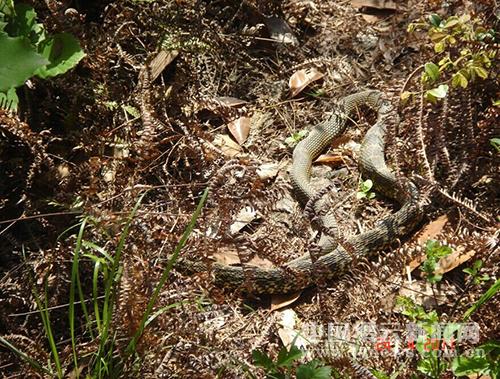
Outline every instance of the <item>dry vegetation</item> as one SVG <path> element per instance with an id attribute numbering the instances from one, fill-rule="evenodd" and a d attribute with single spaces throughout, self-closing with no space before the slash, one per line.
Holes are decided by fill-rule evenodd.
<path id="1" fill-rule="evenodd" d="M 427 239 L 414 232 L 373 259 L 359 262 L 342 280 L 305 291 L 291 307 L 296 314 L 298 331 L 304 323 L 408 323 L 395 304 L 396 295 L 417 293 L 416 302 L 439 312 L 442 322 L 460 321 L 463 314 L 494 281 L 474 285 L 461 270 L 479 258 L 484 262 L 483 273 L 498 279 L 498 198 L 499 194 L 498 155 L 488 141 L 498 135 L 499 116 L 491 101 L 498 98 L 498 78 L 493 66 L 488 79 L 475 81 L 465 89 L 451 87 L 447 97 L 433 106 L 416 98 L 404 105 L 400 100 L 401 91 L 419 91 L 420 73 L 409 75 L 435 55 L 425 33 L 408 34 L 407 24 L 436 11 L 443 16 L 470 13 L 494 30 L 498 25 L 496 1 L 419 1 L 399 2 L 398 10 L 377 10 L 378 20 L 366 18 L 347 1 L 139 1 L 66 1 L 32 1 L 43 24 L 51 31 L 69 31 L 79 38 L 87 56 L 73 71 L 49 81 L 33 80 L 22 92 L 19 116 L 0 111 L 0 335 L 43 365 L 51 354 L 34 295 L 34 287 L 45 299 L 65 374 L 75 377 L 68 316 L 72 264 L 79 222 L 88 216 L 84 239 L 113 254 L 127 219 L 142 192 L 149 189 L 132 223 L 121 260 L 123 270 L 110 331 L 117 336 L 113 358 L 118 362 L 139 325 L 150 297 L 205 188 L 210 185 L 209 199 L 181 256 L 209 264 L 211 258 L 247 261 L 258 257 L 279 265 L 308 251 L 312 236 L 310 223 L 291 196 L 286 173 L 293 151 L 285 139 L 325 119 L 333 100 L 366 87 L 384 90 L 399 107 L 402 122 L 389 132 L 387 156 L 396 172 L 414 179 L 421 190 L 427 227 L 427 237 L 438 240 L 471 257 L 445 274 L 443 280 L 430 291 L 418 269 L 412 272 L 413 282 L 408 282 L 406 268 L 412 260 L 422 260 L 422 246 Z M 221 288 L 213 282 L 209 272 L 193 274 L 173 270 L 153 309 L 175 304 L 157 317 L 146 329 L 133 356 L 124 362 L 123 377 L 243 377 L 245 366 L 258 377 L 262 374 L 252 364 L 251 351 L 257 348 L 275 356 L 283 344 L 278 332 L 283 309 L 270 311 L 270 305 L 284 301 L 277 298 L 257 298 Z M 337 188 L 331 199 L 344 236 L 366 230 L 395 207 L 392 201 L 378 198 L 368 201 L 356 200 L 360 177 L 356 161 L 356 144 L 372 120 L 372 113 L 361 114 L 343 142 L 333 149 L 327 163 L 313 168 L 321 188 L 334 180 Z M 357 360 L 317 353 L 321 359 L 347 377 L 368 377 L 367 367 L 390 373 L 399 370 L 401 379 L 415 372 L 415 359 L 379 354 L 372 349 L 372 355 Z M 470 319 L 480 325 L 480 342 L 500 338 L 498 296 L 479 308 Z M 85 332 L 83 312 L 76 306 L 77 346 L 83 377 L 100 342 Z M 0 373 L 8 378 L 43 376 L 0 345 Z M 294 98 L 289 97 L 288 80 L 295 71 L 314 67 L 325 75 Z M 228 148 L 228 124 L 244 115 L 251 120 L 249 138 Z M 81 258 L 80 281 L 87 299 L 92 297 L 94 261 Z M 157 76 L 145 68 L 162 49 L 171 52 L 172 61 Z M 257 215 L 237 232 L 230 232 L 241 209 L 249 206 Z M 275 40 L 283 24 L 289 24 L 290 41 Z M 444 214 L 448 217 L 444 227 L 431 222 Z M 245 103 L 235 106 L 223 96 L 239 99 Z"/>

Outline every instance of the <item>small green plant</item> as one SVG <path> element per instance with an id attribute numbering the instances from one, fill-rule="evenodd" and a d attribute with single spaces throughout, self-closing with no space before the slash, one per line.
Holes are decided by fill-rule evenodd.
<path id="1" fill-rule="evenodd" d="M 27 79 L 36 76 L 44 79 L 62 74 L 76 66 L 85 55 L 81 48 L 77 39 L 69 33 L 60 33 L 52 35 L 47 33 L 44 26 L 36 21 L 37 15 L 33 7 L 26 4 L 18 3 L 14 4 L 14 0 L 0 0 L 0 107 L 16 111 L 18 100 L 15 88 L 24 84 Z"/>
<path id="2" fill-rule="evenodd" d="M 283 379 L 295 377 L 298 379 L 330 379 L 332 371 L 331 367 L 322 365 L 320 361 L 314 360 L 304 364 L 301 364 L 294 368 L 294 363 L 301 359 L 305 353 L 300 349 L 292 344 L 289 350 L 284 346 L 279 352 L 276 361 L 273 361 L 266 353 L 259 350 L 253 350 L 252 355 L 254 364 L 264 370 L 268 379 Z"/>
<path id="3" fill-rule="evenodd" d="M 285 144 L 291 148 L 295 147 L 308 133 L 308 131 L 306 130 L 301 130 L 297 132 L 292 134 L 291 136 L 286 138 L 284 142 L 285 142 Z"/>
<path id="4" fill-rule="evenodd" d="M 451 369 L 454 375 L 458 377 L 464 376 L 471 377 L 473 376 L 471 375 L 488 376 L 493 379 L 497 379 L 500 378 L 500 342 L 496 341 L 490 341 L 477 347 L 472 352 L 472 354 L 458 356 L 454 358 L 451 364 Z"/>
<path id="5" fill-rule="evenodd" d="M 360 200 L 361 199 L 366 199 L 370 200 L 376 197 L 375 193 L 371 191 L 371 190 L 373 186 L 373 181 L 369 179 L 366 180 L 359 183 L 359 189 L 357 193 L 356 194 L 356 198 Z"/>
<path id="6" fill-rule="evenodd" d="M 463 271 L 471 276 L 474 284 L 480 284 L 486 281 L 490 280 L 490 277 L 486 274 L 484 275 L 480 275 L 479 272 L 481 269 L 483 264 L 483 260 L 477 260 L 473 263 L 473 267 L 463 269 Z"/>
<path id="7" fill-rule="evenodd" d="M 490 75 L 490 70 L 497 55 L 497 49 L 493 47 L 497 39 L 497 33 L 492 29 L 487 30 L 481 23 L 479 19 L 472 19 L 470 15 L 466 14 L 458 16 L 453 16 L 443 19 L 438 14 L 432 14 L 425 20 L 409 24 L 408 29 L 410 33 L 416 30 L 426 30 L 429 37 L 433 44 L 434 52 L 438 54 L 435 62 L 428 62 L 424 65 L 421 80 L 426 89 L 425 98 L 429 101 L 434 103 L 439 99 L 445 98 L 450 86 L 466 88 L 470 82 L 480 79 L 487 79 Z M 401 96 L 403 101 L 415 93 L 404 91 Z"/>
<path id="8" fill-rule="evenodd" d="M 445 257 L 450 254 L 451 254 L 452 250 L 449 246 L 443 245 L 439 242 L 434 240 L 429 240 L 426 244 L 426 257 L 427 257 L 422 266 L 423 271 L 427 274 L 427 279 L 432 285 L 442 280 L 442 275 L 436 273 L 436 266 L 440 259 Z"/>

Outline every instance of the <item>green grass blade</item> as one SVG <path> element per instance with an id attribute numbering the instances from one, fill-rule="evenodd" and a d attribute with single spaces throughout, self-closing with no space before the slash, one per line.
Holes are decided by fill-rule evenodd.
<path id="1" fill-rule="evenodd" d="M 121 275 L 119 269 L 120 261 L 127 236 L 128 236 L 130 227 L 138 209 L 144 197 L 149 192 L 147 191 L 140 196 L 128 218 L 127 222 L 121 234 L 119 242 L 114 255 L 111 268 L 105 281 L 104 300 L 102 310 L 102 327 L 100 335 L 100 342 L 97 354 L 96 369 L 99 376 L 101 376 L 103 360 L 105 352 L 106 346 L 109 342 L 108 337 L 113 311 L 113 307 L 116 297 L 117 287 Z M 109 351 L 106 355 L 112 355 Z"/>
<path id="2" fill-rule="evenodd" d="M 46 278 L 44 281 L 44 291 L 45 293 L 44 306 L 35 285 L 34 286 L 35 281 L 31 269 L 28 269 L 28 273 L 29 279 L 31 285 L 31 289 L 41 316 L 42 322 L 47 339 L 49 343 L 50 348 L 56 369 L 58 378 L 63 378 L 62 366 L 61 365 L 60 360 L 52 330 L 48 308 L 47 293 L 47 288 L 48 284 Z M 24 246 L 22 251 L 25 262 L 26 260 Z"/>
<path id="3" fill-rule="evenodd" d="M 492 298 L 500 289 L 500 279 L 498 279 L 478 300 L 474 305 L 467 310 L 463 317 L 464 320 L 466 320 L 481 306 Z"/>
<path id="4" fill-rule="evenodd" d="M 137 331 L 127 347 L 125 351 L 125 356 L 127 357 L 135 352 L 137 343 L 143 332 L 146 324 L 162 288 L 168 278 L 169 274 L 173 267 L 178 257 L 181 250 L 184 246 L 193 230 L 195 225 L 208 196 L 208 187 L 204 192 L 198 204 L 196 209 L 191 218 L 190 222 L 184 232 L 172 255 L 167 264 L 167 266 L 163 272 L 161 277 L 148 303 L 147 307 Z"/>
<path id="5" fill-rule="evenodd" d="M 78 286 L 79 279 L 78 271 L 79 273 L 79 259 L 82 243 L 83 235 L 86 225 L 87 220 L 85 217 L 82 221 L 77 238 L 74 252 L 71 276 L 71 280 L 69 304 L 69 317 L 71 341 L 74 365 L 77 378 L 79 377 L 78 362 L 78 358 L 76 348 L 75 323 L 75 288 L 78 287 L 82 304 L 82 308 L 86 309 L 84 302 L 83 293 L 81 293 L 81 286 Z M 86 315 L 87 320 L 88 318 L 88 312 L 84 312 Z"/>
<path id="6" fill-rule="evenodd" d="M 14 345 L 13 345 L 3 337 L 0 337 L 0 344 L 5 346 L 6 348 L 10 350 L 15 354 L 21 359 L 26 361 L 32 368 L 40 372 L 53 376 L 53 372 L 42 366 L 32 358 L 30 357 L 25 353 L 20 350 Z"/>

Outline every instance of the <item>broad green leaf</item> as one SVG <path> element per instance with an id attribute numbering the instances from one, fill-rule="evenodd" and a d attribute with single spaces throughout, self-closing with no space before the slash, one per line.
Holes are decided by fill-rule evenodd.
<path id="1" fill-rule="evenodd" d="M 320 366 L 319 362 L 315 360 L 310 362 L 299 366 L 296 371 L 296 379 L 331 379 L 331 368 L 328 366 Z"/>
<path id="2" fill-rule="evenodd" d="M 45 67 L 38 69 L 36 74 L 42 78 L 47 78 L 62 74 L 75 67 L 78 63 L 85 55 L 81 48 L 77 39 L 72 35 L 68 33 L 60 33 L 42 42 L 39 50 L 42 55 L 49 60 L 50 63 Z"/>
<path id="3" fill-rule="evenodd" d="M 369 189 L 372 189 L 373 185 L 373 181 L 370 179 L 368 179 L 364 181 L 360 184 L 360 190 L 365 193 L 371 190 Z"/>
<path id="4" fill-rule="evenodd" d="M 272 370 L 270 369 L 274 368 L 274 363 L 270 357 L 266 354 L 265 353 L 258 350 L 253 350 L 252 352 L 252 356 L 254 364 L 267 370 Z"/>
<path id="5" fill-rule="evenodd" d="M 445 98 L 449 88 L 447 84 L 442 84 L 437 87 L 427 91 L 427 93 L 436 98 Z"/>
<path id="6" fill-rule="evenodd" d="M 451 368 L 455 376 L 467 376 L 473 374 L 481 375 L 486 374 L 489 370 L 489 363 L 485 357 L 476 356 L 470 357 L 458 356 L 452 361 Z"/>
<path id="7" fill-rule="evenodd" d="M 433 62 L 429 62 L 425 64 L 424 68 L 426 73 L 431 80 L 432 81 L 436 81 L 439 77 L 439 67 L 435 64 Z"/>
<path id="8" fill-rule="evenodd" d="M 466 88 L 468 84 L 468 81 L 466 77 L 459 71 L 460 72 L 455 73 L 452 78 L 452 86 L 455 87 L 461 86 L 462 88 Z"/>
<path id="9" fill-rule="evenodd" d="M 5 91 L 11 88 L 20 86 L 39 69 L 47 64 L 48 60 L 36 52 L 27 39 L 23 37 L 10 37 L 4 33 L 0 33 L 0 91 Z"/>
<path id="10" fill-rule="evenodd" d="M 480 345 L 475 349 L 480 350 L 482 350 L 485 354 L 489 354 L 492 352 L 494 352 L 497 356 L 500 352 L 500 341 L 494 341 L 492 340 Z"/>
<path id="11" fill-rule="evenodd" d="M 429 17 L 429 21 L 433 26 L 438 27 L 440 26 L 441 21 L 441 17 L 437 14 L 431 14 Z"/>
<path id="12" fill-rule="evenodd" d="M 277 362 L 277 366 L 280 367 L 290 367 L 293 362 L 301 358 L 303 354 L 302 350 L 300 350 L 297 346 L 293 345 L 292 345 L 288 351 L 286 348 L 282 348 L 278 354 Z"/>

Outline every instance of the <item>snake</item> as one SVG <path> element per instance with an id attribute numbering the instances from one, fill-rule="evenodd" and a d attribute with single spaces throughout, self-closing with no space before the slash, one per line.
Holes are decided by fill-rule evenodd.
<path id="1" fill-rule="evenodd" d="M 212 272 L 216 284 L 228 288 L 239 289 L 255 295 L 268 294 L 284 294 L 299 291 L 317 284 L 326 282 L 345 274 L 356 260 L 372 256 L 410 231 L 421 219 L 422 215 L 419 204 L 419 192 L 414 183 L 390 170 L 385 161 L 385 137 L 389 122 L 398 123 L 399 118 L 391 103 L 382 91 L 367 89 L 344 97 L 337 102 L 331 116 L 325 121 L 313 127 L 307 137 L 298 143 L 294 150 L 290 173 L 290 177 L 294 195 L 304 207 L 314 201 L 316 193 L 311 185 L 311 171 L 313 161 L 338 137 L 344 133 L 347 125 L 355 110 L 365 105 L 377 113 L 377 120 L 366 133 L 362 142 L 359 155 L 359 165 L 363 176 L 372 180 L 375 190 L 399 203 L 399 209 L 383 218 L 372 229 L 344 238 L 340 244 L 335 233 L 323 233 L 317 244 L 320 253 L 313 259 L 313 254 L 309 252 L 280 266 L 269 268 L 254 266 L 249 264 L 229 265 L 216 262 L 212 263 Z M 326 212 L 321 218 L 323 228 L 337 230 L 336 221 L 331 212 Z M 324 201 L 315 201 L 313 208 L 316 214 L 329 205 Z"/>

